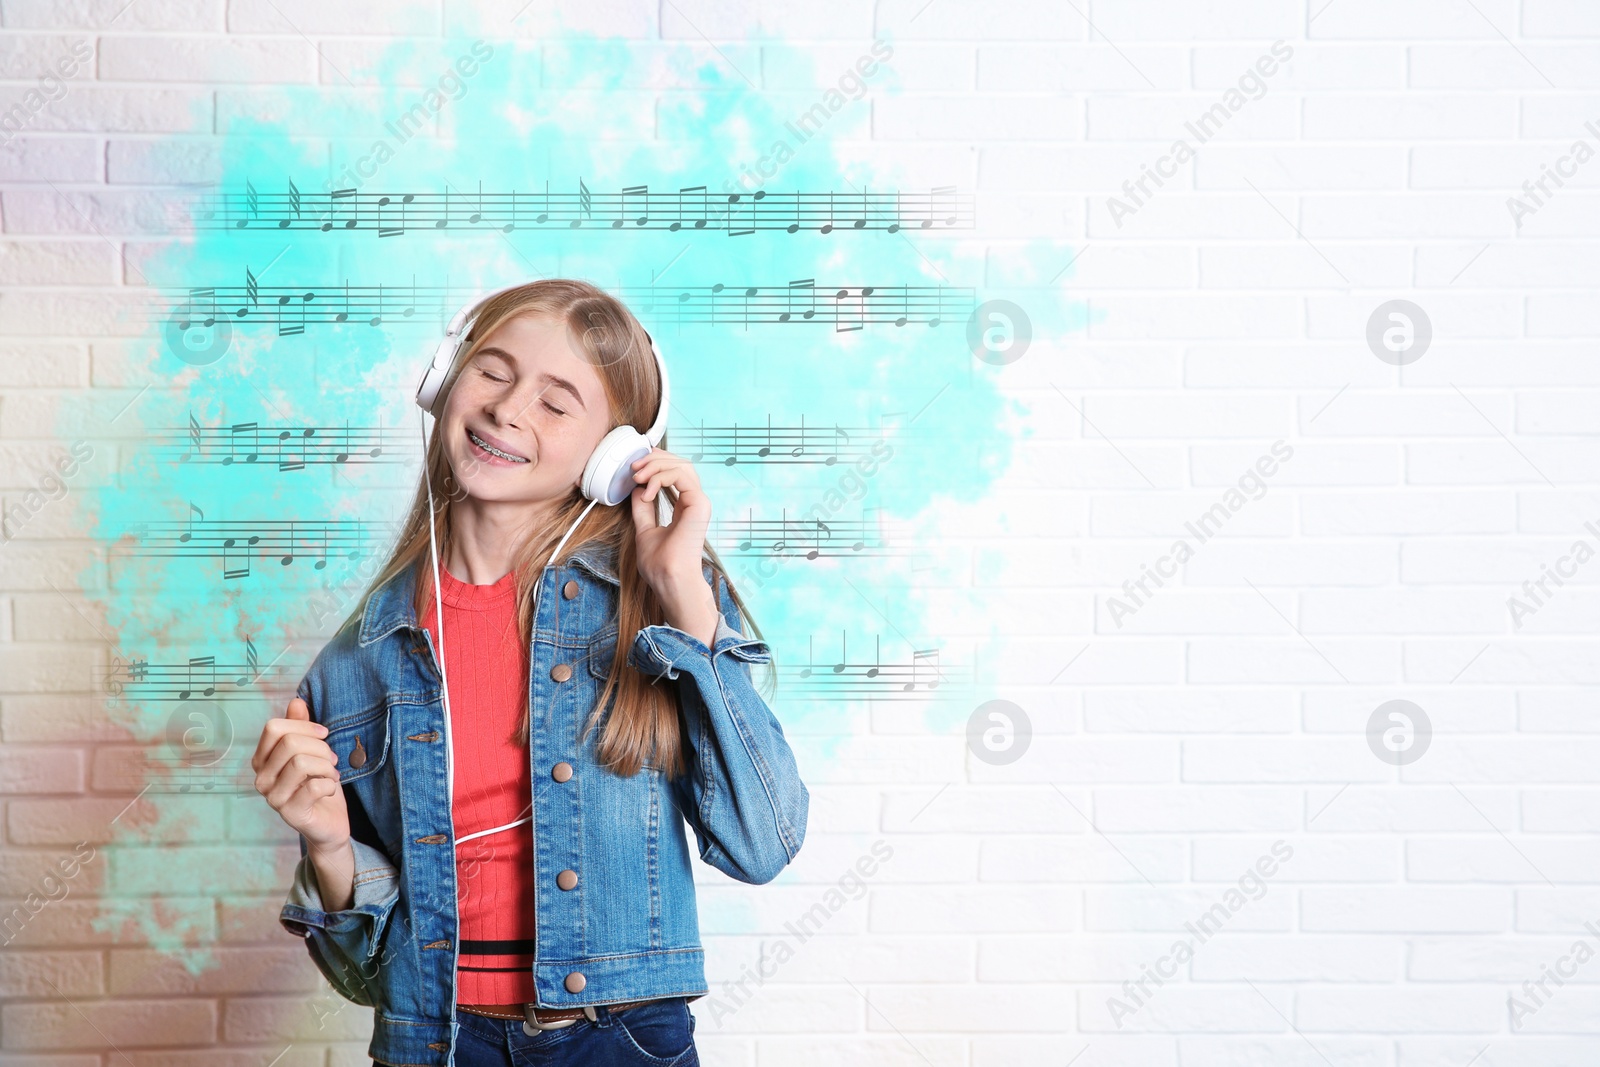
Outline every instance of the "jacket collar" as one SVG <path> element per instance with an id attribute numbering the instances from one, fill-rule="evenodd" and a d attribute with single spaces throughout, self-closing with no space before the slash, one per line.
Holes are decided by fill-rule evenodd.
<path id="1" fill-rule="evenodd" d="M 416 582 L 416 567 L 407 567 L 371 593 L 368 598 L 359 633 L 359 644 L 364 647 L 403 626 L 413 629 L 420 629 L 413 605 Z M 599 541 L 588 541 L 567 553 L 565 561 L 582 567 L 601 580 L 620 586 L 620 582 L 615 572 L 615 548 L 609 544 Z"/>

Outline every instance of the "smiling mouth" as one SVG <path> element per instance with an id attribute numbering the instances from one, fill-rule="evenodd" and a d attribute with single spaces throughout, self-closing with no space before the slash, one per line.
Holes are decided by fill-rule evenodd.
<path id="1" fill-rule="evenodd" d="M 516 463 L 527 463 L 531 461 L 527 458 L 503 451 L 490 444 L 479 437 L 469 428 L 467 432 L 470 439 L 474 445 L 491 455 Z"/>

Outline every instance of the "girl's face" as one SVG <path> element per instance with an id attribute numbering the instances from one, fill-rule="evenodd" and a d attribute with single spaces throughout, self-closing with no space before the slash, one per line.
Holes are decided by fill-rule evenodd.
<path id="1" fill-rule="evenodd" d="M 558 500 L 579 484 L 587 459 L 611 426 L 608 403 L 598 371 L 585 358 L 565 324 L 538 315 L 520 314 L 498 325 L 460 372 L 448 396 L 440 424 L 445 451 L 455 479 L 468 496 L 479 500 L 514 503 Z"/>

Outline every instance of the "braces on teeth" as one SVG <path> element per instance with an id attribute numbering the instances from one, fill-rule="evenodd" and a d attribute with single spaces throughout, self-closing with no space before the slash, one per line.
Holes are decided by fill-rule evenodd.
<path id="1" fill-rule="evenodd" d="M 496 448 L 484 441 L 469 429 L 469 436 L 478 447 L 493 455 L 515 462 L 529 462 L 526 458 L 511 455 Z"/>

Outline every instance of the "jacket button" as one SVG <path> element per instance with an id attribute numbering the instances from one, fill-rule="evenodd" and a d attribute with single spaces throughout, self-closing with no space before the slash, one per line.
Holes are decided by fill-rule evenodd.
<path id="1" fill-rule="evenodd" d="M 579 584 L 574 580 L 569 580 L 563 587 L 562 594 L 564 598 L 569 600 L 574 598 L 578 595 L 579 589 Z"/>
<path id="2" fill-rule="evenodd" d="M 567 991 L 571 993 L 579 993 L 586 987 L 586 977 L 580 972 L 572 972 L 564 979 L 564 985 Z"/>
<path id="3" fill-rule="evenodd" d="M 556 880 L 558 887 L 563 890 L 571 890 L 577 885 L 578 877 L 575 871 L 568 869 L 558 873 Z"/>
<path id="4" fill-rule="evenodd" d="M 550 673 L 551 678 L 558 682 L 563 682 L 569 679 L 572 674 L 572 669 L 569 664 L 561 663 L 554 666 Z"/>
<path id="5" fill-rule="evenodd" d="M 552 768 L 551 774 L 553 779 L 559 783 L 564 783 L 570 780 L 573 775 L 573 769 L 570 763 L 563 761 L 555 764 Z"/>

